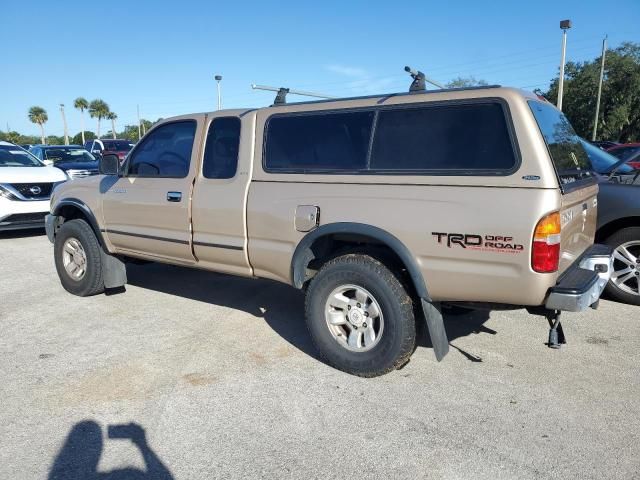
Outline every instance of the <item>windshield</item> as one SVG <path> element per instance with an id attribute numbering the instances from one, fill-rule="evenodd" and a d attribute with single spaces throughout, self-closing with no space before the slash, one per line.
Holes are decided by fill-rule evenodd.
<path id="1" fill-rule="evenodd" d="M 54 163 L 63 162 L 87 162 L 96 161 L 96 159 L 93 155 L 82 148 L 77 147 L 73 148 L 50 148 L 44 149 L 44 158 L 53 161 Z"/>
<path id="2" fill-rule="evenodd" d="M 589 159 L 579 137 L 574 130 L 565 116 L 557 109 L 550 104 L 537 101 L 528 102 L 547 145 L 549 153 L 556 169 L 561 185 L 567 185 L 593 176 L 591 171 Z"/>
<path id="3" fill-rule="evenodd" d="M 103 141 L 105 150 L 110 151 L 129 151 L 133 147 L 133 143 L 126 141 Z"/>
<path id="4" fill-rule="evenodd" d="M 17 146 L 7 145 L 0 145 L 0 167 L 42 167 L 44 166 L 38 159 L 28 152 Z"/>
<path id="5" fill-rule="evenodd" d="M 617 173 L 624 174 L 633 172 L 634 169 L 619 159 L 595 146 L 581 139 L 581 142 L 586 151 L 594 171 L 600 174 L 609 174 L 615 166 Z"/>

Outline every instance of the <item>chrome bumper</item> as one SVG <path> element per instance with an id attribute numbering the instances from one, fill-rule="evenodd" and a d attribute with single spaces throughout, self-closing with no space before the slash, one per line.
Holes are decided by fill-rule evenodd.
<path id="1" fill-rule="evenodd" d="M 596 244 L 585 252 L 578 262 L 574 263 L 559 279 L 556 285 L 551 288 L 545 305 L 546 309 L 577 312 L 585 310 L 596 303 L 609 280 L 613 271 L 613 251 L 609 246 Z"/>

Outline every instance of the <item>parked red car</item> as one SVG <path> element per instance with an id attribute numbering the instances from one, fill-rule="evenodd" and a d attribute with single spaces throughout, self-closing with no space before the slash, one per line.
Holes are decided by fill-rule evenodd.
<path id="1" fill-rule="evenodd" d="M 640 143 L 628 143 L 615 146 L 606 150 L 609 153 L 620 159 L 629 159 L 628 163 L 631 167 L 636 168 L 640 168 L 640 159 L 638 155 L 640 152 Z"/>
<path id="2" fill-rule="evenodd" d="M 121 163 L 123 162 L 127 154 L 132 148 L 134 145 L 132 141 L 119 139 L 95 139 L 85 143 L 84 148 L 93 154 L 99 157 L 107 153 L 117 155 Z"/>

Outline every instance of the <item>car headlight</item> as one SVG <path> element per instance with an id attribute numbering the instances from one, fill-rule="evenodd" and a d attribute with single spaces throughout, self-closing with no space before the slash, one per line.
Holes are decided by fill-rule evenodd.
<path id="1" fill-rule="evenodd" d="M 18 200 L 18 198 L 9 190 L 1 185 L 0 186 L 0 198 L 5 198 L 11 200 Z"/>

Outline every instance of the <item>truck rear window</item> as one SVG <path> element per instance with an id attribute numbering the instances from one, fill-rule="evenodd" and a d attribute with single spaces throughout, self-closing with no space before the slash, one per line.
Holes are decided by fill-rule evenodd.
<path id="1" fill-rule="evenodd" d="M 529 105 L 547 145 L 548 150 L 557 173 L 561 186 L 569 185 L 579 181 L 593 178 L 588 156 L 581 143 L 580 139 L 567 119 L 562 113 L 550 104 L 537 101 L 528 101 Z"/>
<path id="2" fill-rule="evenodd" d="M 358 111 L 316 112 L 300 114 L 274 115 L 267 123 L 264 162 L 265 170 L 269 172 L 300 173 L 337 173 L 421 175 L 507 175 L 515 169 L 518 161 L 510 134 L 506 110 L 500 102 L 483 100 L 465 103 L 451 102 L 444 104 L 401 105 L 388 108 L 375 108 Z"/>

